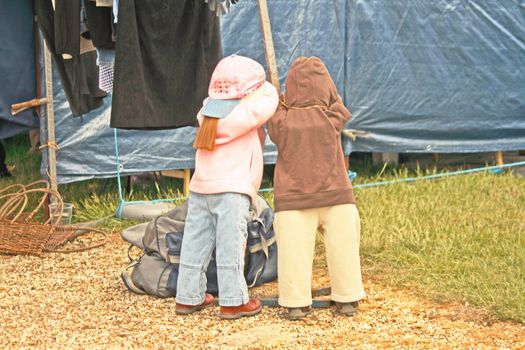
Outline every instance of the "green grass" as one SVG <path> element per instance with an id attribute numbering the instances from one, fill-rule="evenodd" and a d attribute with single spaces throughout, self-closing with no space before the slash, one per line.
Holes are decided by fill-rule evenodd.
<path id="1" fill-rule="evenodd" d="M 412 184 L 399 184 L 374 188 L 356 190 L 362 223 L 361 250 L 365 278 L 373 278 L 398 287 L 403 287 L 434 300 L 465 302 L 483 308 L 495 319 L 512 320 L 525 323 L 525 179 L 506 173 L 499 175 L 486 173 L 447 178 L 437 181 L 424 181 Z M 116 179 L 90 181 L 60 186 L 60 191 L 66 200 L 75 204 L 75 221 L 87 221 L 114 214 L 118 201 Z M 15 164 L 15 179 L 0 179 L 0 188 L 15 182 L 26 183 L 39 179 L 40 156 L 26 154 L 29 147 L 28 138 L 18 137 L 6 142 L 9 164 Z M 374 167 L 365 162 L 352 162 L 359 175 L 356 184 L 431 173 L 411 172 L 405 169 Z M 137 186 L 128 200 L 180 196 L 181 183 L 174 180 L 167 180 L 158 191 L 153 182 L 146 183 L 145 187 Z M 118 229 L 131 224 L 111 218 L 103 224 L 107 228 Z M 271 202 L 274 196 L 270 193 L 265 195 Z M 322 255 L 322 243 L 317 252 Z M 272 185 L 266 180 L 263 187 Z"/>
<path id="2" fill-rule="evenodd" d="M 118 183 L 115 178 L 105 179 L 89 180 L 76 183 L 59 185 L 59 191 L 63 200 L 74 204 L 74 223 L 89 221 L 107 217 L 115 214 L 116 208 L 120 202 L 118 192 Z M 29 154 L 30 142 L 25 134 L 4 141 L 7 156 L 6 163 L 14 168 L 12 172 L 15 177 L 9 178 L 0 178 L 0 189 L 15 183 L 28 184 L 42 178 L 40 172 L 41 154 Z M 163 178 L 160 186 L 150 179 L 144 180 L 140 183 L 134 185 L 130 193 L 124 193 L 127 201 L 140 200 L 148 200 L 162 198 L 178 198 L 182 196 L 182 180 L 171 178 Z M 115 229 L 122 228 L 130 225 L 130 221 L 124 221 L 114 218 L 109 218 L 103 223 L 106 228 Z M 123 187 L 126 180 L 123 178 Z"/>
<path id="3" fill-rule="evenodd" d="M 525 180 L 507 173 L 503 175 L 485 174 L 453 177 L 444 180 L 407 185 L 403 184 L 356 191 L 362 219 L 362 253 L 365 266 L 370 269 L 370 273 L 397 285 L 411 285 L 433 299 L 463 301 L 485 308 L 492 315 L 500 319 L 516 320 L 525 323 Z"/>

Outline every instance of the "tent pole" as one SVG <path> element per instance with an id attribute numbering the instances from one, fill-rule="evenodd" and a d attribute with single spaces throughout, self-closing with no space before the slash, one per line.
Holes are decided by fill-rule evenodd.
<path id="1" fill-rule="evenodd" d="M 269 79 L 271 83 L 275 86 L 280 95 L 280 88 L 279 77 L 276 60 L 275 51 L 272 35 L 271 27 L 268 9 L 267 0 L 258 0 L 259 14 L 260 19 L 261 23 L 261 30 L 263 38 L 265 51 L 265 55 L 269 74 Z"/>
<path id="2" fill-rule="evenodd" d="M 51 186 L 51 189 L 57 191 L 57 178 L 56 157 L 56 153 L 55 122 L 53 96 L 52 62 L 51 58 L 51 54 L 46 44 L 41 46 L 43 47 L 44 61 L 44 74 L 46 91 L 46 95 L 48 102 L 46 105 L 46 112 L 47 138 L 46 142 L 48 155 L 48 175 Z"/>
<path id="3" fill-rule="evenodd" d="M 496 163 L 499 167 L 500 166 L 504 164 L 503 153 L 502 151 L 498 151 L 495 153 Z"/>

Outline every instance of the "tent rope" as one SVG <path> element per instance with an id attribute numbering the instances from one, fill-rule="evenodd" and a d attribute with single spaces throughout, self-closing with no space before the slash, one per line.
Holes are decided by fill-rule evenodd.
<path id="1" fill-rule="evenodd" d="M 49 141 L 48 143 L 44 144 L 39 147 L 39 150 L 43 150 L 45 148 L 49 148 L 53 149 L 57 151 L 61 149 L 60 148 L 56 141 Z"/>
<path id="2" fill-rule="evenodd" d="M 475 173 L 486 172 L 498 173 L 507 168 L 525 166 L 525 161 L 517 162 L 500 165 L 476 168 L 451 172 L 430 175 L 418 177 L 410 177 L 392 180 L 381 181 L 372 183 L 353 185 L 354 190 L 355 189 L 377 187 L 406 182 L 414 182 L 426 180 L 431 180 L 441 178 Z M 124 205 L 141 204 L 151 204 L 163 202 L 172 202 L 186 198 L 187 197 L 182 197 L 166 199 L 160 199 L 145 201 L 126 201 L 123 196 L 121 176 L 121 170 L 124 167 L 120 165 L 117 130 L 115 127 L 114 132 L 114 139 L 117 170 L 118 192 L 120 202 L 115 213 L 117 218 L 122 218 L 122 210 Z M 259 193 L 264 193 L 271 192 L 275 189 L 271 188 L 263 188 L 259 190 Z M 349 171 L 348 175 L 351 180 L 355 179 L 357 173 Z"/>
<path id="3" fill-rule="evenodd" d="M 118 129 L 114 128 L 114 140 L 116 161 L 116 165 L 118 186 L 118 193 L 120 202 L 116 210 L 116 218 L 122 218 L 122 213 L 124 205 L 143 204 L 152 204 L 164 202 L 173 202 L 179 200 L 187 198 L 185 197 L 181 197 L 166 199 L 147 200 L 141 201 L 126 201 L 124 198 L 122 189 L 121 172 L 124 168 L 120 163 L 119 155 L 118 142 L 117 130 Z"/>
<path id="4" fill-rule="evenodd" d="M 504 168 L 509 168 L 514 167 L 525 166 L 525 161 L 520 161 L 522 162 L 517 162 L 500 165 L 486 167 L 482 167 L 470 169 L 451 172 L 430 175 L 418 177 L 410 177 L 392 180 L 381 181 L 372 183 L 354 185 L 353 188 L 355 189 L 377 187 L 406 182 L 415 182 L 425 180 L 431 180 L 441 178 L 475 173 L 484 172 L 501 173 Z M 274 188 L 267 188 L 259 190 L 261 192 L 272 192 Z M 353 172 L 349 172 L 349 176 L 352 180 L 352 175 L 357 176 L 357 174 Z"/>

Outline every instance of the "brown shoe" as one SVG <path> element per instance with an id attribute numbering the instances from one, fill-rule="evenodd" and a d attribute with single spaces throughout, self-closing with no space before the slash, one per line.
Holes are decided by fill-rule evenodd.
<path id="1" fill-rule="evenodd" d="M 289 320 L 299 320 L 303 319 L 309 314 L 313 311 L 312 310 L 310 306 L 305 307 L 287 308 L 286 312 L 285 313 L 285 317 Z"/>
<path id="2" fill-rule="evenodd" d="M 181 314 L 188 315 L 206 308 L 212 306 L 214 302 L 214 298 L 213 295 L 206 293 L 205 296 L 204 302 L 198 305 L 188 305 L 177 303 L 176 304 L 176 312 L 177 314 Z"/>
<path id="3" fill-rule="evenodd" d="M 244 305 L 230 307 L 228 306 L 220 306 L 220 318 L 232 320 L 232 319 L 236 319 L 247 316 L 253 316 L 257 314 L 262 310 L 262 304 L 258 299 L 252 298 Z"/>
<path id="4" fill-rule="evenodd" d="M 357 314 L 359 309 L 359 303 L 360 302 L 356 301 L 355 302 L 341 303 L 337 302 L 335 303 L 336 307 L 336 310 L 339 314 L 347 316 L 353 316 Z"/>

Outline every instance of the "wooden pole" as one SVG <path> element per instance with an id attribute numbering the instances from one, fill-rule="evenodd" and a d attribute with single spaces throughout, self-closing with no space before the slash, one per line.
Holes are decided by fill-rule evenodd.
<path id="1" fill-rule="evenodd" d="M 497 151 L 496 154 L 496 163 L 499 167 L 500 166 L 504 164 L 503 155 L 502 151 Z"/>
<path id="2" fill-rule="evenodd" d="M 165 170 L 160 172 L 160 176 L 165 176 L 183 179 L 183 193 L 185 197 L 189 197 L 190 192 L 189 189 L 190 182 L 191 178 L 191 173 L 190 169 L 184 169 L 182 170 Z"/>
<path id="3" fill-rule="evenodd" d="M 271 83 L 275 86 L 280 95 L 280 86 L 278 70 L 276 60 L 275 52 L 268 9 L 267 0 L 258 0 L 259 13 L 261 24 L 261 30 L 263 38 L 265 51 L 265 55 L 269 74 L 269 79 Z"/>
<path id="4" fill-rule="evenodd" d="M 56 154 L 55 123 L 54 109 L 53 96 L 52 64 L 51 54 L 47 46 L 48 45 L 43 45 L 44 61 L 44 74 L 46 89 L 46 97 L 50 100 L 46 105 L 46 111 L 47 139 L 48 165 L 48 173 L 51 189 L 57 191 L 58 186 L 57 181 Z"/>
<path id="5" fill-rule="evenodd" d="M 36 98 L 39 99 L 41 98 L 41 87 L 40 54 L 40 34 L 37 22 L 36 23 L 36 16 L 33 23 L 34 29 L 33 33 L 34 35 L 34 55 L 35 71 L 36 93 Z M 29 135 L 31 147 L 30 150 L 33 153 L 39 152 L 38 147 L 40 144 L 40 128 L 29 129 Z M 41 115 L 41 108 L 36 108 L 35 110 L 38 117 L 42 116 Z"/>
<path id="6" fill-rule="evenodd" d="M 36 98 L 31 100 L 13 104 L 11 106 L 11 115 L 15 115 L 30 108 L 33 108 L 38 107 L 49 102 L 47 98 Z"/>
<path id="7" fill-rule="evenodd" d="M 189 192 L 189 187 L 190 183 L 191 175 L 190 169 L 184 169 L 183 188 L 183 192 L 185 197 L 189 197 L 190 191 Z"/>

